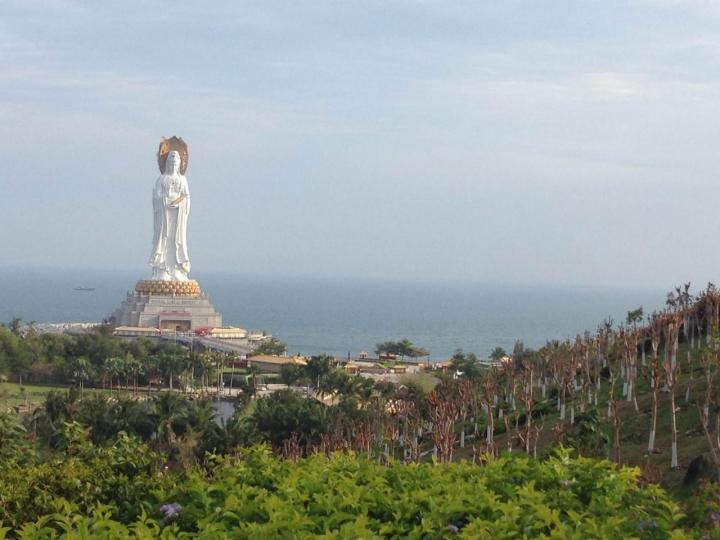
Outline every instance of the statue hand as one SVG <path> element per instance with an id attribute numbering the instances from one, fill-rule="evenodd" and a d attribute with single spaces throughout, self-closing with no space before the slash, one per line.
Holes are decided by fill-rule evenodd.
<path id="1" fill-rule="evenodd" d="M 184 196 L 181 196 L 174 200 L 175 201 L 170 202 L 169 207 L 172 208 L 177 208 L 184 198 Z"/>

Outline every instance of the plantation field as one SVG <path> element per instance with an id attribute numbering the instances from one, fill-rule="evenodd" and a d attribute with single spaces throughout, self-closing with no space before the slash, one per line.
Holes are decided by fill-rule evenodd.
<path id="1" fill-rule="evenodd" d="M 692 377 L 689 372 L 681 372 L 676 389 L 676 419 L 678 427 L 678 451 L 679 469 L 670 469 L 671 423 L 669 394 L 665 391 L 659 391 L 659 401 L 655 450 L 652 454 L 647 452 L 652 397 L 648 382 L 643 378 L 639 378 L 636 391 L 639 414 L 635 411 L 633 403 L 619 397 L 620 393 L 617 388 L 621 421 L 620 463 L 641 469 L 643 481 L 658 483 L 671 492 L 683 498 L 697 486 L 683 484 L 688 464 L 700 455 L 708 456 L 710 451 L 706 437 L 699 422 L 697 404 L 702 399 L 707 388 L 701 367 L 696 362 Z M 538 454 L 542 455 L 556 445 L 557 439 L 552 430 L 553 426 L 562 423 L 553 402 L 549 400 L 552 412 L 544 417 L 545 426 L 538 442 Z M 466 448 L 457 450 L 455 460 L 472 459 L 472 441 L 468 441 Z M 500 422 L 500 434 L 496 437 L 499 448 L 507 448 L 508 436 Z M 608 395 L 606 388 L 599 397 L 601 413 L 605 411 Z M 577 424 L 573 429 L 565 420 L 565 439 L 577 429 Z M 682 344 L 678 355 L 684 358 L 688 348 Z M 603 421 L 599 427 L 609 433 L 609 426 Z M 685 402 L 686 390 L 690 386 L 689 401 Z M 597 457 L 610 457 L 608 451 Z M 581 414 L 580 408 L 576 408 L 576 416 Z"/>

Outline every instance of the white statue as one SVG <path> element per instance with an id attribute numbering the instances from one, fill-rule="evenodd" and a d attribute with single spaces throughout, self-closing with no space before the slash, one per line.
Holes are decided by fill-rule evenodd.
<path id="1" fill-rule="evenodd" d="M 157 180 L 153 192 L 154 225 L 153 248 L 149 263 L 153 270 L 152 280 L 187 281 L 190 268 L 187 245 L 187 224 L 190 207 L 190 197 L 187 180 L 184 174 L 187 163 L 187 148 L 182 140 L 174 137 L 170 140 L 165 140 L 161 143 L 158 160 L 162 174 Z M 180 143 L 172 144 L 174 140 Z"/>

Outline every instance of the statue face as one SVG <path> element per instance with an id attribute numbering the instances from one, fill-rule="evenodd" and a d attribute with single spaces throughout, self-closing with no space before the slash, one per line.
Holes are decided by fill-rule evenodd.
<path id="1" fill-rule="evenodd" d="M 168 153 L 166 162 L 165 171 L 166 174 L 175 174 L 178 172 L 180 165 L 180 157 L 178 151 L 172 151 Z"/>

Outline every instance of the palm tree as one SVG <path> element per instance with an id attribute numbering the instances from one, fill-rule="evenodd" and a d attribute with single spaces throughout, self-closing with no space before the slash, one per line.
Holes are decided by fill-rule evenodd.
<path id="1" fill-rule="evenodd" d="M 493 350 L 490 354 L 489 358 L 494 361 L 499 361 L 506 357 L 507 355 L 506 351 L 502 347 L 498 346 L 493 349 Z"/>
<path id="2" fill-rule="evenodd" d="M 72 359 L 70 365 L 70 372 L 73 378 L 78 382 L 80 390 L 81 396 L 83 395 L 84 385 L 84 381 L 90 377 L 92 367 L 87 358 L 81 356 Z"/>
<path id="3" fill-rule="evenodd" d="M 118 396 L 111 402 L 110 413 L 114 421 L 114 425 L 116 433 L 123 431 L 130 434 L 136 434 L 144 439 L 148 439 L 151 435 L 155 427 L 152 416 L 147 414 L 148 402 L 141 402 L 129 396 Z"/>
<path id="4" fill-rule="evenodd" d="M 114 422 L 114 417 L 110 412 L 110 401 L 106 394 L 99 393 L 95 393 L 90 395 L 85 399 L 80 402 L 80 409 L 77 418 L 82 424 L 90 429 L 90 437 L 94 444 L 102 444 L 116 434 Z"/>
<path id="5" fill-rule="evenodd" d="M 203 432 L 210 426 L 215 424 L 215 419 L 217 415 L 217 411 L 214 407 L 212 402 L 208 399 L 204 399 L 195 402 L 193 409 L 190 416 L 190 422 L 196 431 Z"/>
<path id="6" fill-rule="evenodd" d="M 137 385 L 138 377 L 144 374 L 145 370 L 143 364 L 136 358 L 132 354 L 128 353 L 125 358 L 124 363 L 124 373 L 128 379 L 132 376 L 133 384 L 133 393 L 137 395 Z"/>
<path id="7" fill-rule="evenodd" d="M 224 373 L 226 356 L 225 353 L 219 352 L 214 354 L 215 362 L 215 367 L 217 375 L 217 388 L 218 394 L 222 394 L 223 381 L 223 377 Z"/>
<path id="8" fill-rule="evenodd" d="M 168 381 L 169 389 L 173 390 L 174 386 L 173 385 L 174 379 L 180 376 L 187 368 L 187 363 L 188 357 L 187 353 L 184 349 L 178 348 L 177 350 L 161 352 L 158 356 L 158 366 L 164 378 Z"/>
<path id="9" fill-rule="evenodd" d="M 261 369 L 256 365 L 251 364 L 248 368 L 248 371 L 252 379 L 252 383 L 253 391 L 256 391 L 257 387 L 257 376 L 262 373 Z"/>
<path id="10" fill-rule="evenodd" d="M 110 383 L 110 391 L 113 387 L 113 378 L 119 378 L 123 368 L 123 359 L 118 357 L 109 357 L 104 360 L 103 365 L 103 371 L 108 375 Z M 119 387 L 119 380 L 118 385 Z"/>
<path id="11" fill-rule="evenodd" d="M 204 393 L 210 385 L 210 377 L 213 371 L 214 365 L 214 357 L 211 351 L 207 351 L 199 354 L 199 358 L 199 365 L 198 365 L 200 373 L 202 390 Z"/>
<path id="12" fill-rule="evenodd" d="M 319 388 L 323 377 L 327 376 L 331 369 L 331 357 L 324 355 L 312 356 L 307 363 L 307 368 L 308 374 L 315 384 L 316 388 Z"/>
<path id="13" fill-rule="evenodd" d="M 156 420 L 157 429 L 156 434 L 159 443 L 167 449 L 175 441 L 176 437 L 184 431 L 184 427 L 188 419 L 188 402 L 186 398 L 176 393 L 165 391 L 154 397 L 153 402 L 153 409 Z"/>

